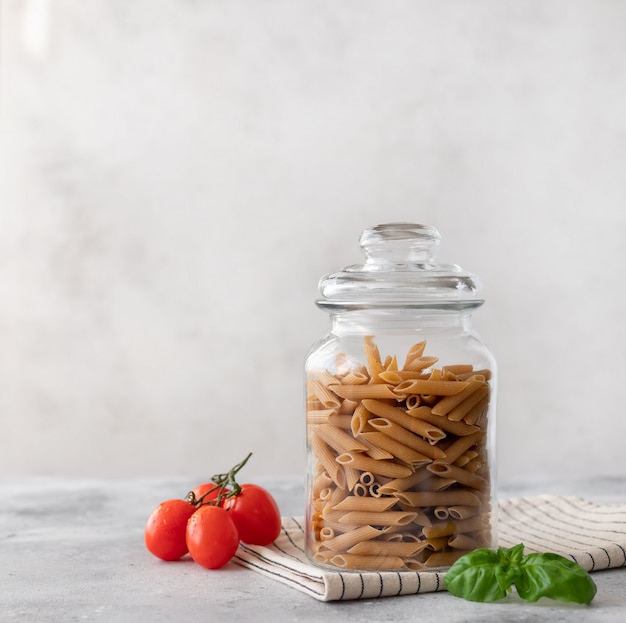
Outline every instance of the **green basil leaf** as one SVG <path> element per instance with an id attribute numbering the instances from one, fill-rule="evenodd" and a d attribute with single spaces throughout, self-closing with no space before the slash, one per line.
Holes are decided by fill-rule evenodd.
<path id="1" fill-rule="evenodd" d="M 514 582 L 520 598 L 533 603 L 543 596 L 556 600 L 587 604 L 591 602 L 597 591 L 597 587 L 587 572 L 578 564 L 560 555 L 551 553 L 539 553 L 526 556 L 519 565 L 519 575 Z"/>
<path id="2" fill-rule="evenodd" d="M 512 565 L 516 565 L 520 563 L 524 556 L 524 547 L 523 542 L 510 548 L 498 548 L 497 552 L 499 559 L 501 563 L 506 563 Z"/>
<path id="3" fill-rule="evenodd" d="M 516 581 L 519 572 L 518 567 L 519 563 L 523 557 L 524 548 L 524 544 L 519 544 L 511 548 L 498 548 L 497 553 L 499 563 L 495 570 L 496 575 L 496 579 L 501 589 L 506 592 Z"/>
<path id="4" fill-rule="evenodd" d="M 444 575 L 444 582 L 448 591 L 452 594 L 470 601 L 483 602 L 490 602 L 498 600 L 506 596 L 506 592 L 510 585 L 504 586 L 501 582 L 505 577 L 498 553 L 486 548 L 480 548 L 459 558 Z"/>

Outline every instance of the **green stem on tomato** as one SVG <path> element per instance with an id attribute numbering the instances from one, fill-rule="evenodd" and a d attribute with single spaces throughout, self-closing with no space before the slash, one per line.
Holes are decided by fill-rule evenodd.
<path id="1" fill-rule="evenodd" d="M 242 489 L 236 480 L 236 475 L 246 464 L 252 455 L 251 451 L 241 462 L 237 464 L 225 473 L 213 475 L 211 481 L 217 485 L 204 493 L 200 498 L 196 499 L 193 491 L 187 495 L 186 500 L 190 503 L 198 507 L 204 505 L 220 506 L 223 500 L 233 497 L 239 494 Z M 219 490 L 218 494 L 215 500 L 204 502 L 204 499 L 209 495 Z"/>

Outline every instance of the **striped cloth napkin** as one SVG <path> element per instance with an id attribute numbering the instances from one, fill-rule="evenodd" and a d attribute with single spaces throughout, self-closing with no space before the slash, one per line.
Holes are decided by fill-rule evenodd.
<path id="1" fill-rule="evenodd" d="M 538 552 L 555 552 L 572 559 L 590 572 L 599 570 L 626 566 L 626 505 L 600 505 L 578 497 L 542 496 L 512 498 L 499 503 L 498 544 L 503 547 L 511 547 L 521 542 L 525 544 L 525 553 Z M 445 572 L 428 571 L 416 572 L 382 572 L 328 571 L 317 567 L 309 562 L 304 553 L 304 519 L 300 517 L 283 518 L 283 530 L 281 536 L 269 547 L 240 545 L 235 562 L 303 592 L 321 601 L 351 600 L 444 591 L 443 579 Z"/>

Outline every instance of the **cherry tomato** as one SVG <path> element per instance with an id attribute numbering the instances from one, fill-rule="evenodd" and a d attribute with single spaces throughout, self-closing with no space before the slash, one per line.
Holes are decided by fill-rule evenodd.
<path id="1" fill-rule="evenodd" d="M 188 521 L 186 533 L 186 540 L 189 553 L 195 562 L 209 569 L 216 569 L 222 567 L 234 556 L 239 544 L 239 537 L 237 529 L 228 512 L 223 507 L 206 505 L 198 508 Z"/>
<path id="2" fill-rule="evenodd" d="M 208 482 L 197 486 L 192 491 L 196 501 L 202 499 L 202 503 L 215 502 L 220 492 L 220 487 L 213 482 Z M 223 496 L 230 490 L 226 487 L 223 491 Z M 225 502 L 223 498 L 220 503 L 220 507 Z"/>
<path id="3" fill-rule="evenodd" d="M 163 560 L 171 561 L 176 560 L 187 554 L 188 550 L 186 543 L 186 529 L 188 520 L 196 510 L 196 507 L 181 499 L 173 499 L 162 502 L 152 512 L 147 521 L 144 532 L 144 539 L 147 549 L 155 556 Z"/>
<path id="4" fill-rule="evenodd" d="M 228 510 L 237 528 L 241 541 L 248 544 L 261 545 L 267 545 L 271 543 L 279 536 L 281 529 L 281 516 L 277 503 L 269 492 L 262 487 L 254 484 L 243 484 L 239 494 L 225 500 L 224 508 Z"/>

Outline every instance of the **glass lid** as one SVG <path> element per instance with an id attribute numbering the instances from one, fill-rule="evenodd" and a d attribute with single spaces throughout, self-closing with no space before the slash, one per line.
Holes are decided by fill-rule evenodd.
<path id="1" fill-rule="evenodd" d="M 339 272 L 324 276 L 318 284 L 322 297 L 315 302 L 320 307 L 329 311 L 345 309 L 397 308 L 468 309 L 480 306 L 484 301 L 477 297 L 480 287 L 477 277 L 462 270 L 459 266 L 434 263 L 441 239 L 439 232 L 431 226 L 407 223 L 391 223 L 374 226 L 364 231 L 359 242 L 366 259 L 364 264 L 346 266 Z"/>

